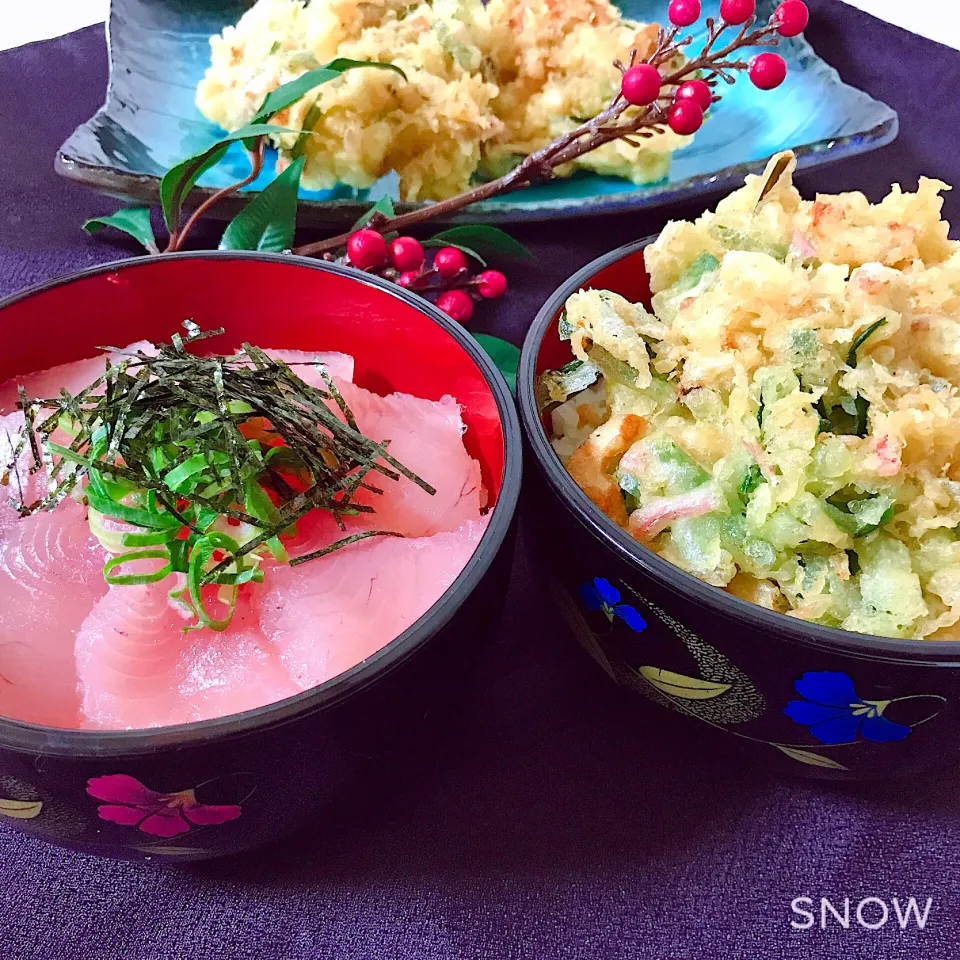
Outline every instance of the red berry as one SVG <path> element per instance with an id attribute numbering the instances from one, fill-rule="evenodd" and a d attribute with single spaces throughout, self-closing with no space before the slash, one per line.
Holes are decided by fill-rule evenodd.
<path id="1" fill-rule="evenodd" d="M 780 55 L 768 52 L 757 55 L 749 62 L 748 75 L 752 83 L 761 90 L 768 90 L 776 88 L 784 81 L 787 70 L 786 63 Z"/>
<path id="2" fill-rule="evenodd" d="M 720 7 L 720 15 L 723 21 L 729 24 L 738 25 L 743 23 L 755 14 L 756 6 L 755 0 L 721 0 Z"/>
<path id="3" fill-rule="evenodd" d="M 626 70 L 622 78 L 621 91 L 624 98 L 631 104 L 639 106 L 646 106 L 656 101 L 659 95 L 662 83 L 661 76 L 657 68 L 647 63 L 643 63 Z"/>
<path id="4" fill-rule="evenodd" d="M 774 18 L 779 24 L 778 33 L 785 37 L 794 37 L 803 32 L 809 21 L 809 10 L 803 0 L 785 0 L 775 10 Z"/>
<path id="5" fill-rule="evenodd" d="M 405 271 L 401 273 L 396 282 L 402 287 L 407 288 L 411 287 L 420 275 L 420 271 L 417 268 L 413 270 Z"/>
<path id="6" fill-rule="evenodd" d="M 400 236 L 393 240 L 390 246 L 390 256 L 393 267 L 399 271 L 417 271 L 423 265 L 425 254 L 422 246 L 415 238 L 407 236 Z"/>
<path id="7" fill-rule="evenodd" d="M 684 83 L 676 90 L 675 99 L 677 103 L 688 100 L 694 102 L 705 112 L 711 106 L 713 98 L 713 92 L 707 83 L 701 80 L 692 80 Z"/>
<path id="8" fill-rule="evenodd" d="M 456 247 L 444 247 L 437 251 L 434 260 L 434 267 L 442 278 L 449 280 L 468 268 L 468 262 L 464 253 Z"/>
<path id="9" fill-rule="evenodd" d="M 462 290 L 449 290 L 440 295 L 436 302 L 437 306 L 457 322 L 466 323 L 472 318 L 474 310 L 473 302 L 467 293 Z"/>
<path id="10" fill-rule="evenodd" d="M 701 14 L 701 5 L 700 0 L 671 0 L 668 10 L 668 15 L 670 22 L 676 26 L 683 27 L 690 26 L 698 20 Z"/>
<path id="11" fill-rule="evenodd" d="M 502 272 L 494 270 L 486 270 L 477 276 L 477 290 L 482 297 L 489 299 L 497 299 L 503 296 L 507 290 L 507 280 L 505 276 Z"/>
<path id="12" fill-rule="evenodd" d="M 385 263 L 387 256 L 386 242 L 381 234 L 374 230 L 368 228 L 357 231 L 349 236 L 347 243 L 347 250 L 350 263 L 360 269 L 366 270 L 381 266 Z"/>
<path id="13" fill-rule="evenodd" d="M 671 129 L 679 135 L 691 135 L 701 128 L 704 118 L 704 113 L 700 106 L 690 98 L 676 103 L 670 109 L 668 115 L 668 122 Z"/>

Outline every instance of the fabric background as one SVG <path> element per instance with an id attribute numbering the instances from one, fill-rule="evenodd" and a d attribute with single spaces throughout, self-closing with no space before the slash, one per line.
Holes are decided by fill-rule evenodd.
<path id="1" fill-rule="evenodd" d="M 478 667 L 475 695 L 440 738 L 431 761 L 415 766 L 400 782 L 360 798 L 281 845 L 234 860 L 181 868 L 101 861 L 47 846 L 0 825 L 0 955 L 6 960 L 219 960 L 333 958 L 348 960 L 475 960 L 623 958 L 629 960 L 832 958 L 953 960 L 958 954 L 960 793 L 953 779 L 843 787 L 777 779 L 728 752 L 694 723 L 678 723 L 635 698 L 624 702 L 566 637 L 520 544 L 505 618 Z M 0 55 L 0 296 L 70 271 L 135 252 L 80 233 L 80 221 L 115 204 L 54 176 L 51 161 L 61 141 L 100 104 L 107 77 L 103 30 L 98 27 Z M 846 79 L 899 109 L 902 127 L 899 141 L 883 150 L 801 178 L 805 193 L 861 188 L 877 200 L 894 179 L 912 189 L 920 172 L 960 184 L 960 55 L 831 0 L 814 0 L 809 39 Z M 499 307 L 482 311 L 477 327 L 518 341 L 537 308 L 559 281 L 608 248 L 658 229 L 667 217 L 699 212 L 689 206 L 645 216 L 520 228 L 515 233 L 537 253 L 534 265 L 513 271 L 514 291 Z M 790 930 L 790 900 L 798 896 L 935 898 L 927 930 Z M 956 219 L 959 200 L 951 195 L 946 210 Z"/>

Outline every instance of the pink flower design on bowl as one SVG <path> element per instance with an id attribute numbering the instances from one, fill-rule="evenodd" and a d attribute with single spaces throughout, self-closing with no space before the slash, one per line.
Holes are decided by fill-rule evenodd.
<path id="1" fill-rule="evenodd" d="M 134 777 L 123 774 L 114 774 L 89 779 L 86 792 L 92 797 L 105 802 L 98 806 L 98 814 L 101 819 L 125 826 L 137 826 L 141 832 L 155 836 L 169 838 L 189 832 L 193 826 L 210 826 L 223 824 L 241 817 L 240 805 L 211 805 L 198 802 L 194 789 L 168 793 L 160 793 L 149 789 Z"/>

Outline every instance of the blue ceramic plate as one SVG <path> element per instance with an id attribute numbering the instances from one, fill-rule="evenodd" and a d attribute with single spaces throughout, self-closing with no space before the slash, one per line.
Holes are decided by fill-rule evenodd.
<path id="1" fill-rule="evenodd" d="M 760 93 L 744 77 L 730 90 L 690 147 L 676 153 L 668 179 L 641 187 L 623 180 L 586 173 L 475 205 L 466 219 L 504 222 L 628 211 L 664 204 L 733 185 L 749 172 L 759 171 L 771 153 L 793 147 L 803 168 L 825 163 L 883 146 L 897 136 L 897 115 L 890 107 L 841 82 L 837 72 L 820 60 L 806 41 L 799 37 L 780 45 L 790 69 L 785 84 L 775 92 Z M 194 91 L 209 62 L 208 36 L 236 21 L 253 0 L 113 0 L 109 28 L 111 77 L 105 105 L 62 146 L 57 158 L 57 169 L 66 176 L 118 196 L 138 200 L 155 200 L 159 178 L 167 168 L 216 139 L 220 129 L 203 119 L 194 105 Z M 350 223 L 369 206 L 367 192 L 341 186 L 329 191 L 303 191 L 302 220 L 322 225 Z M 242 178 L 250 168 L 238 144 L 223 162 L 199 182 L 208 192 Z M 667 0 L 625 0 L 620 5 L 630 18 L 666 23 Z M 251 190 L 258 190 L 274 175 L 272 160 Z M 764 19 L 770 15 L 776 0 L 759 0 L 758 11 Z M 716 13 L 720 0 L 706 0 L 705 13 Z M 411 209 L 420 204 L 401 204 L 400 209 Z M 230 215 L 229 205 L 217 209 Z"/>

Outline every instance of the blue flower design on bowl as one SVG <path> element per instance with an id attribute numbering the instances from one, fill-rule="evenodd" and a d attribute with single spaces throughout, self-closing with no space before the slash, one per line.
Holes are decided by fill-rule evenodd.
<path id="1" fill-rule="evenodd" d="M 587 608 L 593 611 L 601 611 L 612 624 L 617 617 L 638 634 L 647 628 L 647 623 L 634 607 L 620 602 L 621 594 L 607 579 L 597 577 L 592 582 L 582 585 L 579 589 L 579 594 L 582 601 Z"/>
<path id="2" fill-rule="evenodd" d="M 868 741 L 882 743 L 902 740 L 910 734 L 912 727 L 889 720 L 882 714 L 891 701 L 871 701 L 860 698 L 855 692 L 852 679 L 845 673 L 833 671 L 806 672 L 793 686 L 804 699 L 790 701 L 784 709 L 784 713 L 799 724 L 809 727 L 810 734 L 822 744 L 843 744 L 855 741 L 858 734 Z"/>

